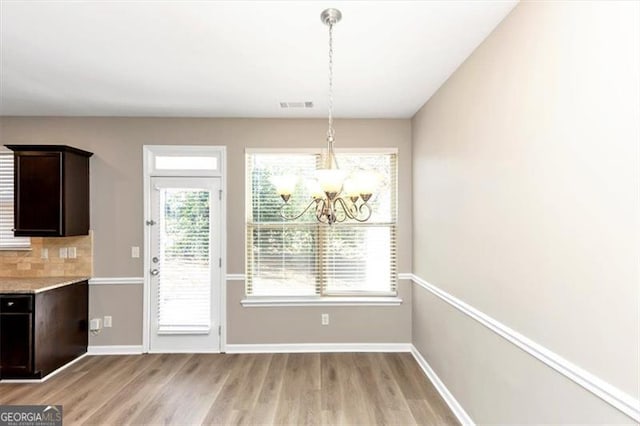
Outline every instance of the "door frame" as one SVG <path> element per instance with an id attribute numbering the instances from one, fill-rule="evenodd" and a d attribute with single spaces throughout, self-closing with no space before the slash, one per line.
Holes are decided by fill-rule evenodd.
<path id="1" fill-rule="evenodd" d="M 151 244 L 151 233 L 146 221 L 151 218 L 151 206 L 150 197 L 151 177 L 220 177 L 221 196 L 220 203 L 220 256 L 222 260 L 220 271 L 220 293 L 218 310 L 220 327 L 219 352 L 225 352 L 227 341 L 226 305 L 227 293 L 226 273 L 227 227 L 227 211 L 226 146 L 198 145 L 143 145 L 143 215 L 142 222 L 144 230 L 143 263 L 144 273 L 143 296 L 143 314 L 142 329 L 143 342 L 142 349 L 143 353 L 150 353 L 150 303 L 151 277 L 149 272 L 151 268 L 149 255 Z M 193 170 L 156 170 L 154 166 L 155 162 L 155 157 L 160 155 L 177 156 L 214 156 L 218 158 L 218 166 L 216 170 L 209 171 Z"/>

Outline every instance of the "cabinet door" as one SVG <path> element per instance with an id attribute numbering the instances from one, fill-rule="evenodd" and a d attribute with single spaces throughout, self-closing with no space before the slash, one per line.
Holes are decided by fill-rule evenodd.
<path id="1" fill-rule="evenodd" d="M 29 376 L 32 372 L 32 317 L 31 313 L 6 313 L 0 315 L 0 376 L 4 378 L 21 377 Z"/>
<path id="2" fill-rule="evenodd" d="M 62 231 L 61 221 L 62 217 L 62 152 L 51 152 L 31 153 L 25 152 L 15 156 L 15 236 L 60 236 Z"/>
<path id="3" fill-rule="evenodd" d="M 88 281 L 76 283 L 35 294 L 34 343 L 34 369 L 37 374 L 46 375 L 83 354 L 87 352 L 88 336 Z"/>

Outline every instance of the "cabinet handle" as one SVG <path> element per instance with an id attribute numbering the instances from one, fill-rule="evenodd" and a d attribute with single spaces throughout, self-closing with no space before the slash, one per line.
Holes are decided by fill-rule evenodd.
<path id="1" fill-rule="evenodd" d="M 10 302 L 7 302 L 7 306 L 13 306 L 15 302 L 12 301 L 8 301 Z"/>

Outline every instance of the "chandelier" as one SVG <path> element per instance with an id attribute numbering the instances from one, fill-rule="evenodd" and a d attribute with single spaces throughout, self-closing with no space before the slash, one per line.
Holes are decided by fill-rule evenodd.
<path id="1" fill-rule="evenodd" d="M 320 168 L 315 171 L 315 180 L 308 183 L 312 199 L 306 207 L 298 214 L 287 214 L 290 207 L 289 201 L 296 187 L 297 177 L 293 176 L 274 176 L 271 180 L 283 202 L 280 207 L 280 216 L 286 220 L 296 220 L 312 209 L 318 222 L 330 225 L 350 219 L 360 222 L 366 222 L 371 216 L 372 210 L 368 202 L 371 198 L 377 183 L 376 174 L 364 172 L 354 173 L 348 176 L 346 172 L 340 169 L 334 152 L 335 134 L 333 127 L 333 28 L 340 20 L 342 15 L 339 10 L 331 8 L 324 10 L 321 14 L 321 21 L 329 27 L 329 52 L 328 56 L 329 70 L 329 79 L 327 147 L 324 153 Z"/>

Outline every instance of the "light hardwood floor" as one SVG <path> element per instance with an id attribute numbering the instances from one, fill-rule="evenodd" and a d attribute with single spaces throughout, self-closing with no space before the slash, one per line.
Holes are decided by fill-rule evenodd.
<path id="1" fill-rule="evenodd" d="M 64 425 L 79 424 L 174 424 L 178 425 L 211 424 L 367 425 L 372 424 L 458 424 L 455 418 L 410 354 L 406 353 L 324 353 L 320 354 L 156 354 L 125 356 L 88 356 L 42 384 L 0 384 L 0 404 L 62 404 Z"/>

